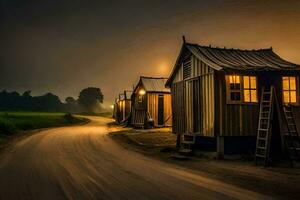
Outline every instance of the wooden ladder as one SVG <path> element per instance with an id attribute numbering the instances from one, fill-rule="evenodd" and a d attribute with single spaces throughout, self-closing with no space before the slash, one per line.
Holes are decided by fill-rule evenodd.
<path id="1" fill-rule="evenodd" d="M 293 166 L 293 161 L 299 161 L 300 159 L 300 141 L 299 136 L 297 131 L 297 127 L 295 121 L 292 111 L 292 106 L 288 104 L 287 104 L 283 106 L 283 107 L 285 119 L 287 126 L 287 132 L 285 132 L 283 136 L 285 143 L 288 155 L 291 162 L 291 166 Z"/>
<path id="2" fill-rule="evenodd" d="M 192 155 L 193 153 L 193 148 L 196 140 L 196 136 L 193 134 L 183 134 L 183 139 L 182 137 L 183 141 L 182 139 L 181 144 L 179 151 L 180 154 L 185 155 Z"/>
<path id="3" fill-rule="evenodd" d="M 255 162 L 257 166 L 258 162 L 262 160 L 266 167 L 269 163 L 269 159 L 270 143 L 272 132 L 273 110 L 274 106 L 273 105 L 275 93 L 274 87 L 272 85 L 269 91 L 264 88 L 262 89 L 262 93 L 260 105 L 259 121 L 258 126 L 257 139 L 256 143 Z"/>

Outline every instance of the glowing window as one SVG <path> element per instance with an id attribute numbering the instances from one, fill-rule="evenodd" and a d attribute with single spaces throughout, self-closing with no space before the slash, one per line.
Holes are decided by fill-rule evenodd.
<path id="1" fill-rule="evenodd" d="M 257 97 L 257 81 L 255 76 L 243 76 L 243 86 L 244 102 L 258 102 Z"/>
<path id="2" fill-rule="evenodd" d="M 232 75 L 228 75 L 226 76 L 227 84 L 227 98 L 230 104 L 231 103 L 241 103 L 242 101 L 246 103 L 256 103 L 258 102 L 257 91 L 257 77 L 255 76 L 242 76 Z"/>
<path id="3" fill-rule="evenodd" d="M 240 101 L 241 99 L 241 85 L 240 76 L 233 75 L 229 75 L 231 76 L 228 76 L 229 82 L 229 97 L 230 101 Z"/>
<path id="4" fill-rule="evenodd" d="M 291 103 L 297 103 L 297 90 L 296 77 L 292 77 L 284 76 L 286 77 L 282 77 L 283 93 L 283 99 L 284 103 L 288 104 Z"/>

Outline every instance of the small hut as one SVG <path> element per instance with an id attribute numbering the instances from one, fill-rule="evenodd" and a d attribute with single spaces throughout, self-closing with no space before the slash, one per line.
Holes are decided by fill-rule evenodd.
<path id="1" fill-rule="evenodd" d="M 133 91 L 132 98 L 132 113 L 131 122 L 134 127 L 144 127 L 146 128 L 150 126 L 158 127 L 171 126 L 172 124 L 171 98 L 170 89 L 165 87 L 165 84 L 167 80 L 166 78 L 158 78 L 141 76 L 136 86 Z"/>
<path id="2" fill-rule="evenodd" d="M 123 123 L 127 121 L 130 115 L 131 111 L 131 99 L 132 91 L 125 90 L 124 92 L 120 93 L 118 98 L 116 99 L 114 107 L 114 116 L 115 120 L 119 123 Z"/>
<path id="3" fill-rule="evenodd" d="M 299 82 L 300 66 L 287 61 L 279 57 L 271 48 L 254 50 L 248 50 L 221 48 L 216 48 L 189 43 L 185 43 L 185 39 L 172 72 L 165 85 L 170 88 L 172 92 L 173 132 L 178 134 L 177 145 L 185 150 L 189 147 L 217 151 L 219 158 L 226 154 L 251 152 L 264 159 L 272 154 L 277 155 L 292 148 L 296 151 L 300 149 L 298 142 L 292 147 L 290 142 L 298 141 L 297 131 L 300 127 L 300 109 L 299 105 L 300 97 Z"/>

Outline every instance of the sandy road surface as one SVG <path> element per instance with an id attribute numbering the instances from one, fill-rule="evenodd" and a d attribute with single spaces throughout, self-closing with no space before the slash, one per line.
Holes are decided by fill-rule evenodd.
<path id="1" fill-rule="evenodd" d="M 106 125 L 111 120 L 99 117 L 91 117 L 92 122 L 83 126 L 78 126 L 59 128 L 43 131 L 38 134 L 29 137 L 17 143 L 12 151 L 5 153 L 1 159 L 0 164 L 0 199 L 115 199 L 268 199 L 268 197 L 211 179 L 201 176 L 196 172 L 178 167 L 174 165 L 151 159 L 137 153 L 126 150 L 119 146 L 107 136 L 109 129 Z"/>

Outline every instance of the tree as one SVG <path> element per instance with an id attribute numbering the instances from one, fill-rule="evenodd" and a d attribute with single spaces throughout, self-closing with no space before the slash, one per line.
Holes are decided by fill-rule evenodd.
<path id="1" fill-rule="evenodd" d="M 29 90 L 27 91 L 26 91 L 21 95 L 24 97 L 28 97 L 26 98 L 31 97 L 31 91 Z"/>
<path id="2" fill-rule="evenodd" d="M 89 87 L 84 89 L 80 92 L 80 93 L 78 101 L 79 105 L 86 109 L 87 112 L 93 112 L 93 113 L 97 112 L 101 110 L 101 108 L 100 104 L 104 102 L 103 101 L 104 96 L 102 93 L 100 88 Z"/>
<path id="3" fill-rule="evenodd" d="M 76 100 L 72 97 L 67 97 L 65 100 L 66 103 L 69 104 L 75 104 L 76 102 Z"/>
<path id="4" fill-rule="evenodd" d="M 34 109 L 34 110 L 43 111 L 59 111 L 62 109 L 62 105 L 63 105 L 58 96 L 51 93 L 46 93 L 46 94 L 41 96 L 33 97 Z"/>

